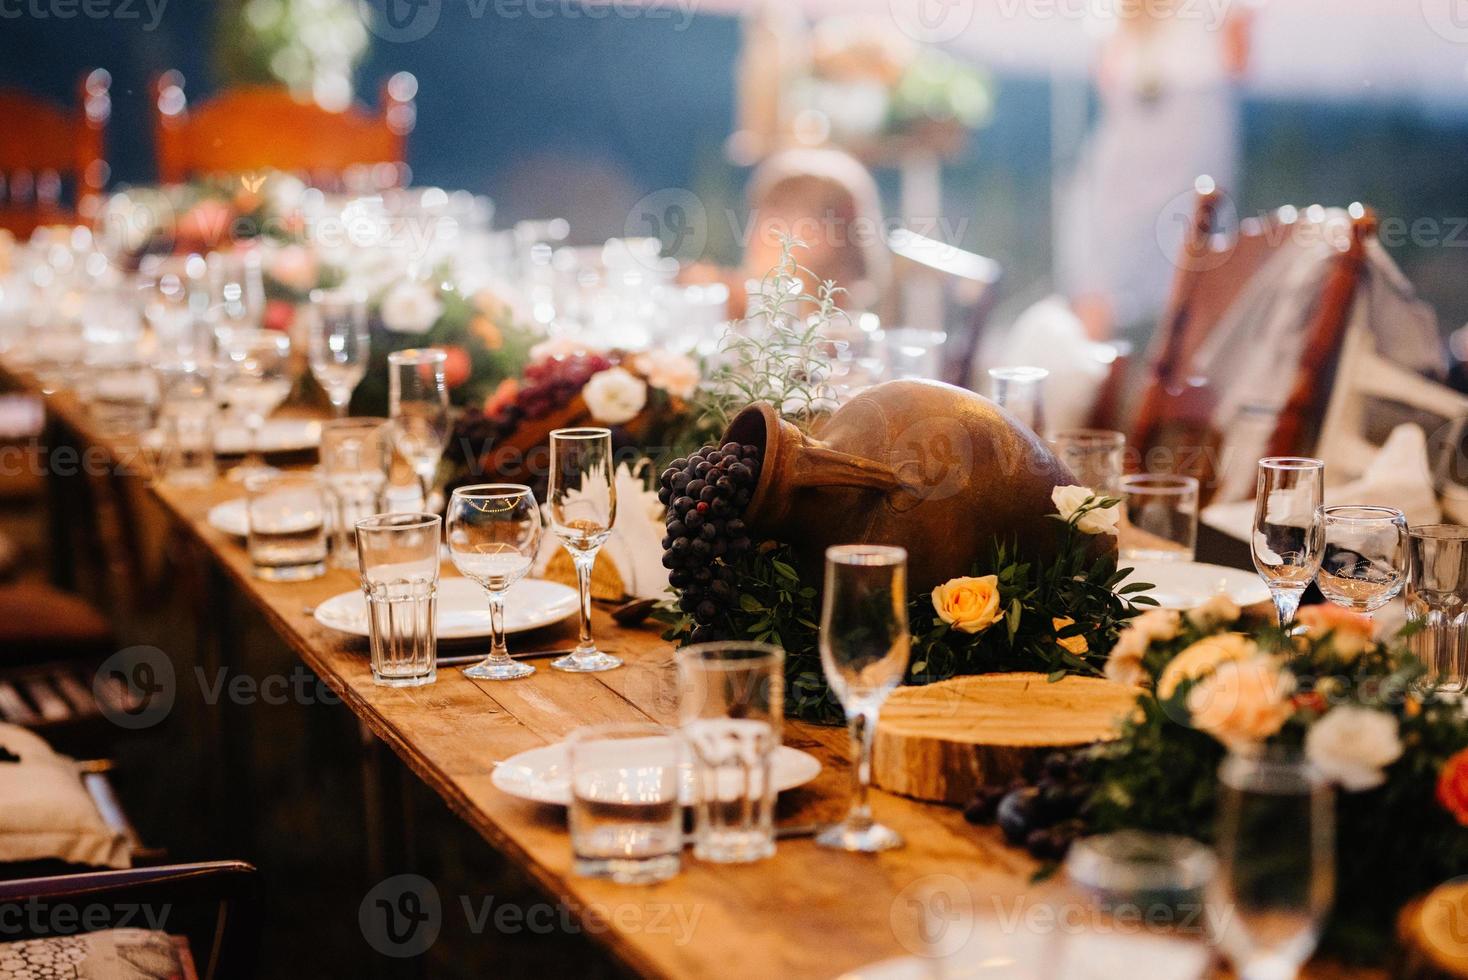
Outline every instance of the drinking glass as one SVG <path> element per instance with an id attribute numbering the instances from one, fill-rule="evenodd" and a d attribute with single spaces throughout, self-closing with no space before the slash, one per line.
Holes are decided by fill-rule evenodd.
<path id="1" fill-rule="evenodd" d="M 266 301 L 261 258 L 255 249 L 244 249 L 240 251 L 211 253 L 206 260 L 209 288 L 209 310 L 216 334 L 221 340 L 234 331 L 259 329 L 263 326 Z"/>
<path id="2" fill-rule="evenodd" d="M 452 560 L 460 572 L 488 592 L 492 630 L 492 648 L 485 660 L 463 670 L 468 677 L 490 680 L 509 680 L 534 674 L 534 666 L 510 659 L 505 640 L 504 605 L 506 591 L 529 572 L 539 547 L 541 532 L 540 508 L 529 486 L 510 484 L 485 484 L 457 488 L 452 495 L 446 513 L 447 538 Z"/>
<path id="3" fill-rule="evenodd" d="M 990 368 L 987 373 L 990 379 L 991 399 L 1034 432 L 1044 436 L 1043 387 L 1050 371 L 1039 367 L 1013 366 Z"/>
<path id="4" fill-rule="evenodd" d="M 1319 569 L 1324 545 L 1323 521 L 1320 512 L 1322 502 L 1324 464 L 1321 460 L 1301 457 L 1267 457 L 1259 461 L 1254 522 L 1251 538 L 1253 565 L 1271 592 L 1281 628 L 1286 628 L 1293 621 L 1303 595 Z"/>
<path id="5" fill-rule="evenodd" d="M 325 529 L 326 503 L 319 477 L 308 473 L 279 473 L 253 476 L 246 482 L 248 526 L 247 549 L 257 577 L 274 581 L 302 581 L 324 575 L 327 545 Z"/>
<path id="6" fill-rule="evenodd" d="M 1373 505 L 1333 505 L 1322 508 L 1324 547 L 1317 579 L 1321 592 L 1332 602 L 1368 615 L 1388 602 L 1402 590 L 1407 568 L 1407 524 L 1404 514 L 1398 509 Z"/>
<path id="7" fill-rule="evenodd" d="M 724 642 L 687 646 L 676 654 L 679 679 L 679 715 L 683 735 L 691 751 L 694 781 L 695 857 L 719 863 L 747 863 L 773 856 L 775 849 L 773 818 L 776 795 L 772 771 L 774 755 L 781 742 L 784 686 L 784 650 L 768 643 Z"/>
<path id="8" fill-rule="evenodd" d="M 398 350 L 389 354 L 389 399 L 394 441 L 398 450 L 411 466 L 420 484 L 424 506 L 431 500 L 437 468 L 450 432 L 449 402 L 445 376 L 446 352 L 436 348 Z"/>
<path id="9" fill-rule="evenodd" d="M 1121 495 L 1126 506 L 1124 526 L 1119 531 L 1119 556 L 1125 561 L 1172 561 L 1189 562 L 1194 560 L 1198 525 L 1199 483 L 1194 477 L 1152 474 L 1127 475 L 1121 479 Z"/>
<path id="10" fill-rule="evenodd" d="M 365 375 L 370 351 L 366 298 L 359 290 L 347 287 L 327 290 L 315 290 L 310 294 L 309 323 L 309 362 L 312 374 L 325 391 L 337 417 L 345 417 L 352 394 Z"/>
<path id="11" fill-rule="evenodd" d="M 391 448 L 386 419 L 375 417 L 358 417 L 332 420 L 322 425 L 320 448 L 321 471 L 332 504 L 333 526 L 332 563 L 338 567 L 354 571 L 358 569 L 355 536 L 355 522 L 382 511 L 378 501 L 386 482 L 391 459 Z"/>
<path id="12" fill-rule="evenodd" d="M 631 723 L 588 726 L 573 731 L 567 740 L 571 788 L 568 819 L 575 874 L 603 878 L 625 884 L 648 884 L 672 878 L 681 869 L 682 815 L 679 793 L 682 746 L 676 733 L 660 725 Z"/>
<path id="13" fill-rule="evenodd" d="M 107 358 L 90 364 L 87 371 L 90 391 L 90 411 L 100 431 L 112 435 L 125 435 L 138 433 L 151 427 L 159 393 L 155 374 L 137 357 Z"/>
<path id="14" fill-rule="evenodd" d="M 905 327 L 901 328 L 891 328 L 881 331 L 879 344 L 886 366 L 888 379 L 938 379 L 942 373 L 942 355 L 947 336 L 943 331 Z"/>
<path id="15" fill-rule="evenodd" d="M 571 654 L 551 662 L 552 667 L 571 672 L 592 672 L 612 669 L 622 665 L 621 659 L 598 650 L 592 637 L 590 579 L 597 552 L 610 535 L 615 519 L 617 505 L 610 430 L 603 428 L 571 428 L 555 430 L 550 434 L 549 502 L 552 528 L 572 557 L 577 573 L 580 602 L 580 629 L 578 645 Z"/>
<path id="16" fill-rule="evenodd" d="M 161 467 L 163 481 L 171 485 L 195 487 L 208 486 L 218 477 L 214 449 L 216 408 L 211 396 L 192 399 L 174 398 L 163 403 L 160 413 L 159 428 L 162 436 Z"/>
<path id="17" fill-rule="evenodd" d="M 367 601 L 373 681 L 382 686 L 409 687 L 431 684 L 436 680 L 436 604 L 440 567 L 442 520 L 438 515 L 423 513 L 374 515 L 356 523 L 357 543 L 362 587 Z"/>
<path id="18" fill-rule="evenodd" d="M 277 472 L 265 464 L 259 445 L 259 435 L 266 419 L 289 395 L 291 383 L 287 373 L 291 342 L 285 334 L 274 331 L 241 329 L 220 337 L 219 354 L 213 372 L 216 396 L 229 414 L 241 422 L 248 433 L 246 458 L 230 472 L 231 479 L 239 481 L 255 476 Z"/>
<path id="19" fill-rule="evenodd" d="M 874 821 L 868 799 L 873 739 L 881 705 L 906 673 L 911 646 L 907 616 L 906 551 L 898 546 L 846 545 L 827 548 L 825 585 L 819 644 L 824 675 L 846 711 L 853 749 L 853 801 L 845 820 L 822 831 L 815 839 L 818 845 L 851 851 L 873 852 L 901 846 L 903 840 L 896 832 Z"/>
<path id="20" fill-rule="evenodd" d="M 1052 441 L 1058 458 L 1068 467 L 1080 485 L 1088 487 L 1101 496 L 1119 496 L 1121 480 L 1124 474 L 1126 435 L 1117 431 L 1081 428 L 1057 432 Z"/>
<path id="21" fill-rule="evenodd" d="M 1412 527 L 1409 531 L 1409 574 L 1405 588 L 1408 621 L 1419 629 L 1408 638 L 1409 646 L 1428 669 L 1427 682 L 1441 692 L 1462 693 L 1468 690 L 1468 526 L 1436 524 Z"/>
<path id="22" fill-rule="evenodd" d="M 1328 783 L 1298 753 L 1261 751 L 1252 755 L 1231 754 L 1220 767 L 1218 845 L 1219 871 L 1211 894 L 1217 913 L 1208 917 L 1217 930 L 1216 941 L 1232 961 L 1242 980 L 1290 980 L 1313 952 L 1330 908 L 1334 890 L 1334 800 Z"/>

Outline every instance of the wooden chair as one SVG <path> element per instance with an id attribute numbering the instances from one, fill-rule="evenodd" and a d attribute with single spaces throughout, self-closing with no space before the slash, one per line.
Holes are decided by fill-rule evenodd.
<path id="1" fill-rule="evenodd" d="M 111 112 L 109 72 L 96 68 L 80 78 L 76 110 L 69 110 L 19 90 L 0 89 L 0 118 L 3 122 L 4 138 L 0 140 L 0 228 L 24 238 L 43 224 L 89 222 L 99 211 L 102 190 L 111 175 L 104 155 L 105 130 Z M 72 203 L 67 206 L 68 187 Z"/>
<path id="2" fill-rule="evenodd" d="M 337 112 L 298 99 L 282 87 L 250 86 L 223 92 L 193 108 L 189 105 L 181 72 L 169 71 L 159 76 L 154 85 L 154 128 L 159 178 L 165 183 L 179 183 L 191 177 L 272 169 L 293 173 L 320 187 L 337 188 L 368 182 L 378 189 L 408 183 L 405 161 L 406 138 L 415 125 L 416 78 L 404 71 L 393 76 L 383 86 L 380 109 L 375 114 L 356 106 Z"/>
<path id="3" fill-rule="evenodd" d="M 1234 237 L 1226 237 L 1217 226 L 1222 195 L 1215 188 L 1199 194 L 1194 218 L 1186 234 L 1171 295 L 1153 347 L 1155 351 L 1134 426 L 1132 444 L 1141 451 L 1133 458 L 1144 458 L 1154 447 L 1182 448 L 1179 470 L 1201 478 L 1205 498 L 1216 483 L 1213 462 L 1222 434 L 1212 430 L 1211 415 L 1219 393 L 1208 378 L 1191 375 L 1192 360 L 1256 273 L 1281 250 L 1330 239 L 1323 209 L 1282 209 L 1263 219 L 1245 219 Z M 1305 345 L 1269 442 L 1270 455 L 1302 454 L 1313 448 L 1364 266 L 1366 241 L 1376 228 L 1373 215 L 1354 205 L 1351 221 L 1309 313 Z M 1291 231 L 1295 223 L 1318 225 L 1309 235 Z"/>

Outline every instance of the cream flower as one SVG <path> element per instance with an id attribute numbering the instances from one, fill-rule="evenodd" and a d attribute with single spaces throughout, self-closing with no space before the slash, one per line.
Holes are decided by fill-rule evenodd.
<path id="1" fill-rule="evenodd" d="M 1157 695 L 1164 700 L 1170 698 L 1184 681 L 1204 678 L 1226 662 L 1248 660 L 1258 656 L 1259 647 L 1245 635 L 1237 633 L 1225 633 L 1206 637 L 1189 646 L 1169 662 L 1159 678 Z"/>
<path id="2" fill-rule="evenodd" d="M 693 395 L 700 380 L 699 370 L 695 362 L 686 356 L 672 351 L 662 350 L 649 350 L 637 355 L 633 363 L 636 370 L 643 374 L 652 386 L 662 389 L 679 398 L 686 399 Z"/>
<path id="3" fill-rule="evenodd" d="M 1143 642 L 1129 641 L 1125 633 L 1113 648 L 1104 667 L 1104 676 L 1113 682 L 1133 687 L 1141 687 L 1146 685 L 1148 678 L 1142 661 L 1148 646 Z"/>
<path id="4" fill-rule="evenodd" d="M 1130 686 L 1144 686 L 1148 679 L 1142 661 L 1153 642 L 1163 642 L 1177 638 L 1181 620 L 1178 611 L 1162 609 L 1151 609 L 1131 619 L 1122 631 L 1108 657 L 1104 672 L 1108 679 Z"/>
<path id="5" fill-rule="evenodd" d="M 997 575 L 979 577 L 956 577 L 933 589 L 932 603 L 939 618 L 962 632 L 976 634 L 985 630 L 1001 618 Z"/>
<path id="6" fill-rule="evenodd" d="M 582 394 L 591 413 L 596 420 L 609 425 L 618 425 L 633 420 L 645 406 L 647 401 L 647 386 L 642 380 L 619 366 L 595 373 L 583 387 Z"/>
<path id="7" fill-rule="evenodd" d="M 1188 611 L 1186 615 L 1189 622 L 1201 631 L 1235 623 L 1241 615 L 1241 609 L 1227 594 L 1217 593 L 1198 606 Z"/>
<path id="8" fill-rule="evenodd" d="M 314 252 L 304 246 L 293 244 L 274 249 L 267 253 L 266 260 L 267 269 L 271 277 L 288 288 L 299 293 L 308 292 L 317 285 L 319 273 L 319 262 Z"/>
<path id="9" fill-rule="evenodd" d="M 398 282 L 389 289 L 381 301 L 381 316 L 383 324 L 389 331 L 402 334 L 421 335 L 431 330 L 443 313 L 443 305 L 430 285 L 407 279 Z"/>
<path id="10" fill-rule="evenodd" d="M 1263 657 L 1223 662 L 1207 677 L 1189 691 L 1187 704 L 1193 725 L 1231 748 L 1239 748 L 1261 742 L 1278 732 L 1293 712 L 1288 696 L 1295 686 L 1292 676 L 1279 670 L 1270 659 Z"/>
<path id="11" fill-rule="evenodd" d="M 1117 503 L 1109 507 L 1089 510 L 1077 521 L 1076 526 L 1082 533 L 1093 534 L 1115 534 L 1117 525 L 1121 515 L 1121 504 Z M 1068 521 L 1095 494 L 1090 488 L 1072 485 L 1054 487 L 1051 497 L 1061 518 Z"/>
<path id="12" fill-rule="evenodd" d="M 1403 754 L 1396 718 L 1385 712 L 1349 705 L 1334 708 L 1312 726 L 1306 736 L 1305 749 L 1309 761 L 1327 778 L 1349 792 L 1357 792 L 1378 787 L 1386 780 L 1384 770 Z"/>

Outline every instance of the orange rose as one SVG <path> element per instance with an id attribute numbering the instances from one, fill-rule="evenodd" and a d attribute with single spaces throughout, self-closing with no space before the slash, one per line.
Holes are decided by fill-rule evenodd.
<path id="1" fill-rule="evenodd" d="M 444 367 L 445 381 L 446 387 L 451 390 L 456 388 L 469 380 L 472 369 L 472 363 L 469 355 L 462 347 L 445 345 L 443 349 L 447 355 Z"/>
<path id="2" fill-rule="evenodd" d="M 1075 635 L 1062 638 L 1057 636 L 1057 645 L 1071 653 L 1081 657 L 1090 651 L 1085 635 Z M 1069 617 L 1057 617 L 1052 619 L 1052 626 L 1058 634 L 1062 630 L 1073 625 L 1075 621 Z"/>
<path id="3" fill-rule="evenodd" d="M 938 617 L 960 631 L 972 634 L 983 632 L 1001 618 L 997 575 L 979 577 L 960 577 L 949 580 L 933 590 L 932 602 Z"/>
<path id="4" fill-rule="evenodd" d="M 1463 826 L 1468 827 L 1468 749 L 1464 749 L 1451 756 L 1444 765 L 1439 778 L 1436 794 L 1438 802 Z"/>

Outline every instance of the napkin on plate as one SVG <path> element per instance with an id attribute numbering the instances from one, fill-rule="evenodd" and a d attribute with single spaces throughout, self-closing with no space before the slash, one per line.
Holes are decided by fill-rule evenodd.
<path id="1" fill-rule="evenodd" d="M 617 468 L 614 478 L 617 495 L 616 519 L 611 533 L 599 554 L 611 560 L 626 592 L 636 598 L 659 597 L 668 588 L 668 570 L 662 566 L 662 539 L 665 535 L 664 508 L 655 491 L 647 488 L 643 479 L 624 462 Z M 536 574 L 543 574 L 551 559 L 562 546 L 554 534 L 543 534 Z M 546 528 L 550 527 L 549 508 L 545 507 Z"/>

